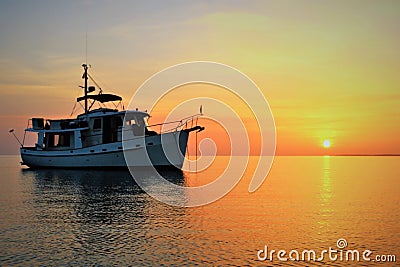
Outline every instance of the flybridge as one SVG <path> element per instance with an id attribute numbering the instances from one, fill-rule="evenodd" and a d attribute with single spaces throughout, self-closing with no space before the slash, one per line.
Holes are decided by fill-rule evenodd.
<path id="1" fill-rule="evenodd" d="M 113 101 L 122 101 L 122 98 L 119 96 L 112 94 L 99 94 L 97 95 L 90 95 L 79 97 L 77 98 L 77 102 L 79 102 L 86 99 L 90 99 L 101 102 L 102 103 Z"/>

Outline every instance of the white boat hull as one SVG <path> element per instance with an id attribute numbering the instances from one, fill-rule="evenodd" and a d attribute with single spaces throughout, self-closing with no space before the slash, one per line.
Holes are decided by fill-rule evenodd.
<path id="1" fill-rule="evenodd" d="M 132 139 L 124 142 L 116 142 L 77 149 L 63 150 L 39 150 L 35 148 L 21 147 L 21 151 L 22 164 L 35 168 L 110 168 L 137 167 L 147 167 L 151 166 L 160 167 L 175 167 L 180 169 L 183 165 L 188 139 L 189 131 L 184 130 L 158 135 Z M 161 147 L 161 139 L 164 143 Z"/>

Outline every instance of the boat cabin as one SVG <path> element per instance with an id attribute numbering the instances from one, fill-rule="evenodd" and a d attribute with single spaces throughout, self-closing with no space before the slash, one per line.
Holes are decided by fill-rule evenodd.
<path id="1" fill-rule="evenodd" d="M 122 130 L 129 131 L 128 135 L 130 138 L 141 137 L 148 135 L 155 135 L 156 133 L 147 129 L 147 123 L 148 113 L 140 111 L 120 111 L 112 109 L 100 108 L 78 116 L 77 119 L 46 120 L 43 118 L 32 118 L 32 127 L 25 130 L 38 133 L 38 140 L 36 145 L 36 149 L 43 150 L 61 150 L 76 149 L 110 143 L 118 142 L 122 142 Z M 124 125 L 124 118 L 125 114 L 125 128 Z"/>

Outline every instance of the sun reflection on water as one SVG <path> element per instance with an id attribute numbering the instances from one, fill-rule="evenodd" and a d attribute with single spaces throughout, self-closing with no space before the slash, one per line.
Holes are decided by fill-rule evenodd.
<path id="1" fill-rule="evenodd" d="M 332 202 L 333 190 L 331 171 L 331 156 L 325 156 L 321 159 L 323 160 L 322 165 L 322 172 L 323 170 L 321 181 L 319 193 L 319 212 L 320 214 L 318 223 L 319 227 L 319 234 L 323 234 L 331 225 L 332 218 L 334 210 Z"/>

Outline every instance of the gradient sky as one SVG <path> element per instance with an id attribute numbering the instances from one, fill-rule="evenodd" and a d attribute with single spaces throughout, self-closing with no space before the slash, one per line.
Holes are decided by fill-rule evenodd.
<path id="1" fill-rule="evenodd" d="M 0 1 L 0 154 L 18 154 L 18 145 L 7 131 L 13 127 L 21 137 L 28 118 L 41 116 L 54 118 L 68 116 L 80 91 L 78 87 L 82 82 L 80 65 L 86 60 L 93 66 L 91 70 L 105 90 L 117 93 L 124 97 L 127 105 L 133 92 L 150 76 L 168 66 L 194 60 L 217 61 L 237 68 L 256 82 L 268 100 L 275 118 L 277 129 L 277 154 L 373 154 L 400 153 L 400 74 L 400 1 L 285 1 Z M 324 139 L 330 139 L 332 147 L 328 149 L 322 147 Z M 88 48 L 86 52 L 86 35 Z"/>

